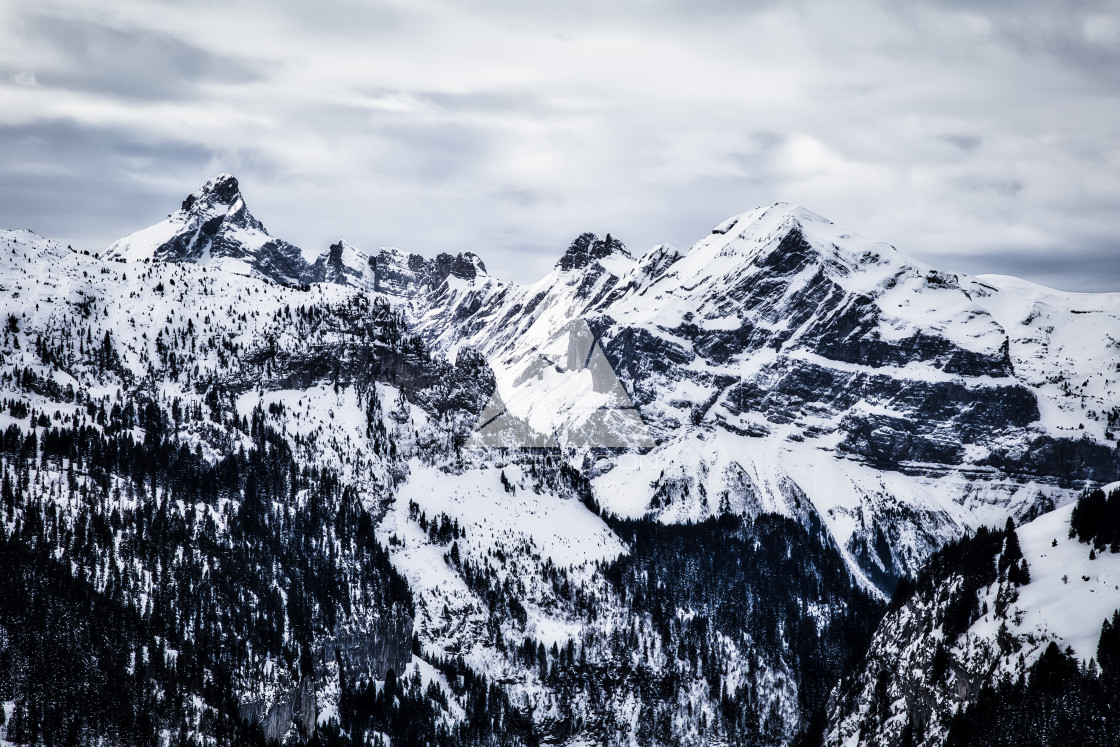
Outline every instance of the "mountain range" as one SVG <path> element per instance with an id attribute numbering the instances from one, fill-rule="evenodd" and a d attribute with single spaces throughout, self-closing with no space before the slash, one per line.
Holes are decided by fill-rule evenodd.
<path id="1" fill-rule="evenodd" d="M 236 178 L 223 173 L 183 200 L 179 211 L 91 256 L 22 230 L 0 232 L 3 548 L 15 573 L 0 615 L 0 693 L 8 742 L 286 742 L 493 744 L 947 744 L 964 738 L 953 716 L 986 699 L 985 681 L 1031 676 L 1053 642 L 1083 666 L 1096 655 L 1101 623 L 1120 603 L 1108 547 L 1067 578 L 1084 545 L 1069 533 L 1071 511 L 1095 489 L 1120 481 L 1120 294 L 1067 294 L 1006 276 L 960 276 L 938 270 L 784 202 L 730 217 L 685 251 L 664 244 L 637 256 L 614 236 L 578 235 L 545 278 L 529 286 L 506 281 L 473 252 L 428 257 L 391 248 L 367 251 L 340 240 L 315 257 L 271 234 L 249 211 Z M 110 624 L 126 632 L 90 655 L 79 644 L 105 634 Z M 981 555 L 980 572 L 960 574 L 955 558 Z M 1064 610 L 1070 603 L 1093 613 L 1075 624 Z"/>

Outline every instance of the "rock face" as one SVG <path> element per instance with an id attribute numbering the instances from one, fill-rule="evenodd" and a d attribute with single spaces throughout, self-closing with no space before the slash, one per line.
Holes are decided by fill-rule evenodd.
<path id="1" fill-rule="evenodd" d="M 603 259 L 617 253 L 630 257 L 621 241 L 608 234 L 605 238 L 600 238 L 589 232 L 582 234 L 575 239 L 558 262 L 557 267 L 563 271 L 581 269 L 596 260 Z"/>
<path id="2" fill-rule="evenodd" d="M 222 743 L 213 715 L 251 720 L 271 742 L 303 742 L 318 725 L 334 721 L 352 736 L 352 686 L 411 669 L 398 683 L 434 705 L 407 714 L 420 734 L 461 723 L 516 730 L 525 741 L 630 744 L 791 743 L 829 696 L 833 675 L 864 650 L 884 607 L 875 598 L 965 531 L 1062 506 L 1090 482 L 1118 473 L 1115 430 L 1120 427 L 1120 296 L 1062 294 L 1007 278 L 951 276 L 913 262 L 889 246 L 854 237 L 806 210 L 781 204 L 733 217 L 685 252 L 662 245 L 636 259 L 614 238 L 581 234 L 542 281 L 525 287 L 496 279 L 472 253 L 427 258 L 387 248 L 371 253 L 337 241 L 313 264 L 298 265 L 246 210 L 234 179 L 220 176 L 188 199 L 168 221 L 118 242 L 108 262 L 22 232 L 1 232 L 5 461 L 27 537 L 88 569 L 119 568 L 122 582 L 98 570 L 86 577 L 142 616 L 158 611 L 166 634 L 158 647 L 135 635 L 122 663 L 166 651 L 203 691 L 185 730 Z M 1000 545 L 981 560 L 987 576 L 942 574 L 888 613 L 863 670 L 834 694 L 827 736 L 835 744 L 905 742 L 904 721 L 932 736 L 992 671 L 1018 672 L 1044 639 L 1081 644 L 1093 637 L 1053 608 L 1088 609 L 1098 630 L 1120 569 L 1066 542 L 1058 508 L 1020 531 L 1030 583 L 999 576 Z M 498 426 L 498 444 L 471 444 L 488 423 Z M 66 545 L 80 526 L 118 526 Z M 175 457 L 124 459 L 142 433 L 144 453 Z M 217 581 L 204 596 L 193 583 L 208 573 Z M 101 500 L 67 499 L 76 484 Z M 138 679 L 175 671 L 153 666 Z"/>
<path id="3" fill-rule="evenodd" d="M 305 736 L 314 735 L 317 717 L 314 683 L 305 677 L 291 692 L 284 693 L 271 702 L 263 698 L 248 699 L 242 702 L 240 710 L 242 719 L 259 724 L 267 744 L 282 744 L 294 726 Z"/>
<path id="4" fill-rule="evenodd" d="M 373 272 L 376 261 L 364 251 L 341 240 L 328 248 L 316 261 L 312 270 L 312 276 L 316 282 L 325 282 L 371 289 L 376 285 Z"/>
<path id="5" fill-rule="evenodd" d="M 337 624 L 333 635 L 322 642 L 321 660 L 325 666 L 331 662 L 341 662 L 344 677 L 352 682 L 360 678 L 384 680 L 390 670 L 399 675 L 404 675 L 412 657 L 413 617 L 403 610 L 394 609 L 386 611 L 379 619 L 358 623 Z"/>
<path id="6" fill-rule="evenodd" d="M 319 642 L 318 671 L 327 672 L 341 666 L 341 676 L 350 682 L 385 679 L 389 670 L 404 675 L 412 656 L 413 617 L 403 608 L 391 608 L 376 618 L 336 624 L 333 634 Z M 267 696 L 243 698 L 240 708 L 241 718 L 259 724 L 267 743 L 283 744 L 294 726 L 305 738 L 313 735 L 316 728 L 317 713 L 315 681 L 305 676 L 295 687 Z"/>
<path id="7" fill-rule="evenodd" d="M 180 689 L 177 696 L 192 706 L 168 708 L 202 734 L 214 733 L 214 713 L 254 723 L 270 743 L 302 743 L 314 735 L 319 714 L 336 708 L 341 674 L 351 683 L 383 678 L 390 669 L 404 676 L 412 655 L 413 614 L 408 586 L 393 570 L 373 531 L 416 455 L 450 452 L 454 422 L 469 421 L 493 392 L 493 377 L 483 357 L 464 346 L 453 362 L 435 358 L 384 299 L 353 288 L 325 283 L 293 288 L 263 279 L 227 257 L 197 263 L 178 254 L 136 264 L 83 255 L 26 232 L 0 232 L 6 250 L 0 272 L 6 327 L 0 359 L 7 366 L 25 361 L 53 374 L 21 376 L 18 396 L 66 408 L 110 380 L 115 395 L 102 417 L 108 433 L 121 433 L 123 418 L 145 418 L 146 444 L 157 450 L 198 437 L 182 450 L 183 482 L 135 492 L 126 499 L 150 512 L 161 499 L 168 535 L 104 545 L 109 562 L 128 568 L 129 588 L 162 597 L 166 618 L 199 619 L 192 606 L 205 607 L 213 625 L 163 631 L 160 649 L 184 671 L 209 655 L 205 691 Z M 215 455 L 227 455 L 228 522 L 187 518 L 210 500 L 202 498 Z M 213 204 L 239 200 L 231 183 L 218 181 L 204 192 Z M 62 350 L 71 324 L 83 324 L 91 349 Z M 40 421 L 21 401 L 3 410 L 18 414 L 32 433 Z M 169 497 L 182 484 L 205 486 L 182 503 Z M 130 515 L 121 520 L 121 537 L 136 528 Z M 125 606 L 136 600 L 118 589 L 114 604 Z M 239 466 L 252 460 L 259 469 L 251 478 Z M 208 211 L 195 196 L 184 209 Z M 63 520 L 74 521 L 79 509 L 75 501 Z M 212 586 L 202 578 L 210 573 L 224 581 Z M 147 562 L 160 564 L 162 576 L 144 567 Z M 21 430 L 9 420 L 6 439 Z M 0 647 L 8 647 L 6 630 L 0 630 Z M 108 594 L 91 581 L 90 592 Z M 27 490 L 28 507 L 39 498 Z"/>
<path id="8" fill-rule="evenodd" d="M 636 260 L 615 239 L 583 234 L 574 241 L 550 275 L 530 287 L 483 278 L 434 292 L 415 284 L 398 287 L 410 317 L 438 351 L 466 342 L 484 353 L 496 372 L 499 394 L 512 413 L 565 441 L 564 433 L 580 426 L 569 415 L 578 404 L 561 377 L 539 376 L 542 360 L 562 360 L 571 322 L 584 319 L 659 444 L 643 461 L 601 465 L 595 493 L 604 508 L 628 515 L 652 514 L 666 521 L 696 520 L 719 512 L 719 500 L 685 499 L 654 505 L 655 487 L 661 473 L 706 486 L 709 495 L 738 495 L 746 474 L 754 486 L 753 510 L 798 513 L 784 485 L 797 485 L 867 577 L 886 583 L 897 573 L 914 571 L 931 550 L 969 528 L 1067 503 L 1085 480 L 1110 481 L 1120 475 L 1115 429 L 1120 422 L 1120 347 L 1120 295 L 1063 294 L 1009 278 L 953 276 L 909 259 L 891 246 L 856 237 L 803 208 L 779 203 L 730 218 L 686 252 L 660 245 Z M 562 413 L 553 422 L 540 422 L 549 409 Z"/>
<path id="9" fill-rule="evenodd" d="M 200 264 L 215 262 L 285 284 L 298 284 L 312 280 L 311 267 L 304 259 L 299 248 L 269 235 L 263 224 L 250 213 L 240 192 L 236 178 L 229 174 L 219 174 L 183 200 L 180 210 L 161 222 L 123 238 L 109 247 L 107 253 L 109 257 L 132 261 L 190 262 Z"/>
<path id="10" fill-rule="evenodd" d="M 475 254 L 468 252 L 452 255 L 440 252 L 434 259 L 428 259 L 418 254 L 405 254 L 395 249 L 383 249 L 369 262 L 374 271 L 373 291 L 387 295 L 407 298 L 419 292 L 434 291 L 450 277 L 473 282 L 480 275 L 486 275 L 486 267 Z"/>
<path id="11" fill-rule="evenodd" d="M 394 248 L 383 248 L 372 255 L 344 241 L 340 241 L 330 246 L 314 263 L 310 276 L 313 281 L 355 286 L 397 299 L 408 298 L 437 289 L 450 277 L 468 281 L 486 273 L 486 268 L 478 256 L 468 251 L 455 255 L 441 253 L 431 260 L 417 254 L 404 253 Z"/>
<path id="12" fill-rule="evenodd" d="M 372 254 L 340 240 L 320 256 L 311 268 L 309 276 L 312 282 L 322 282 L 357 287 L 385 297 L 397 308 L 411 310 L 413 316 L 427 308 L 429 297 L 455 296 L 458 286 L 469 286 L 490 280 L 484 264 L 478 256 L 470 252 L 453 255 L 442 253 L 431 259 L 415 253 L 407 253 L 395 248 L 383 248 Z"/>

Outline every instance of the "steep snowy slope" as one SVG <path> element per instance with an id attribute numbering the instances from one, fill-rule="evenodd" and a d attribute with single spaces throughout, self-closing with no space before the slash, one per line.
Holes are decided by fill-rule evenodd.
<path id="1" fill-rule="evenodd" d="M 948 573 L 937 574 L 897 610 L 888 614 L 873 639 L 863 670 L 834 694 L 830 712 L 827 745 L 897 745 L 908 730 L 915 742 L 931 746 L 943 744 L 955 713 L 970 708 L 982 687 L 1021 679 L 1052 643 L 1084 665 L 1096 657 L 1103 624 L 1120 608 L 1120 554 L 1099 552 L 1071 535 L 1070 522 L 1073 505 L 1052 511 L 1017 529 L 1017 541 L 1022 552 L 1011 553 L 1026 564 L 1028 579 L 1016 578 L 1005 559 L 1009 553 L 1007 539 L 997 538 L 988 552 L 976 552 L 975 563 L 957 563 Z M 982 580 L 972 580 L 978 567 Z"/>
<path id="2" fill-rule="evenodd" d="M 548 276 L 528 287 L 494 282 L 487 278 L 444 283 L 427 299 L 428 307 L 415 304 L 423 313 L 416 321 L 417 330 L 430 336 L 436 349 L 454 350 L 464 344 L 485 352 L 496 376 L 501 404 L 512 416 L 523 420 L 542 437 L 538 440 L 584 452 L 589 447 L 644 449 L 654 445 L 649 430 L 636 414 L 630 395 L 620 381 L 586 316 L 616 288 L 635 262 L 618 240 L 585 234 L 575 241 Z"/>
<path id="3" fill-rule="evenodd" d="M 527 287 L 499 281 L 471 253 L 430 259 L 388 248 L 372 254 L 340 241 L 299 272 L 270 259 L 276 250 L 257 220 L 247 213 L 232 176 L 214 178 L 167 221 L 114 244 L 111 255 L 205 262 L 216 256 L 236 257 L 249 271 L 276 279 L 341 283 L 373 291 L 403 310 L 436 349 L 453 356 L 464 343 L 483 352 L 498 378 L 498 407 L 539 433 L 540 443 L 559 443 L 585 453 L 582 463 L 601 473 L 620 468 L 599 487 L 601 503 L 627 516 L 651 511 L 667 520 L 717 514 L 722 504 L 793 513 L 790 494 L 804 495 L 871 575 L 912 569 L 931 549 L 968 527 L 1065 503 L 1084 481 L 1110 481 L 1120 470 L 1113 432 L 1119 427 L 1120 295 L 1061 294 L 1008 278 L 958 278 L 911 261 L 892 247 L 853 236 L 805 209 L 779 203 L 730 218 L 685 253 L 662 245 L 635 261 L 617 240 L 586 234 L 576 240 L 547 277 Z M 647 449 L 660 445 L 642 459 L 587 461 L 588 447 Z M 813 482 L 799 465 L 818 462 L 816 453 L 824 451 L 830 480 Z M 680 478 L 669 494 L 656 478 L 663 473 Z M 572 352 L 587 347 L 596 360 L 575 361 Z M 588 345 L 579 339 L 588 328 L 595 339 Z"/>
<path id="4" fill-rule="evenodd" d="M 1011 277 L 984 275 L 968 281 L 969 293 L 1007 332 L 1010 356 L 1016 375 L 1038 396 L 1042 419 L 1053 435 L 1082 436 L 1113 442 L 1120 438 L 1120 411 L 1116 395 L 1120 378 L 1117 355 L 1120 350 L 1120 330 L 1116 323 L 1120 310 L 1116 294 L 1061 292 Z"/>
<path id="5" fill-rule="evenodd" d="M 373 254 L 342 240 L 329 246 L 310 264 L 299 248 L 270 235 L 261 222 L 249 212 L 235 176 L 220 173 L 184 199 L 180 209 L 158 223 L 120 239 L 105 251 L 109 259 L 134 262 L 164 262 L 206 265 L 235 274 L 252 275 L 288 285 L 326 283 L 351 286 L 384 295 L 396 305 L 403 306 L 436 290 L 444 307 L 456 305 L 446 296 L 454 290 L 443 286 L 448 279 L 470 282 L 487 278 L 485 265 L 474 253 L 442 254 L 432 259 L 387 247 Z"/>
<path id="6" fill-rule="evenodd" d="M 606 521 L 586 510 L 578 477 L 548 470 L 546 463 L 528 460 L 457 471 L 436 470 L 416 464 L 377 533 L 416 595 L 416 627 L 425 656 L 454 658 L 497 682 L 532 720 L 538 739 L 562 744 L 706 744 L 715 739 L 742 739 L 760 744 L 786 744 L 804 728 L 804 713 L 816 711 L 832 682 L 832 674 L 865 639 L 879 610 L 853 583 L 841 558 L 823 537 L 785 520 L 765 516 L 756 523 L 708 522 L 686 528 L 651 523 Z M 782 578 L 782 592 L 771 587 L 772 578 Z"/>
<path id="7" fill-rule="evenodd" d="M 312 274 L 317 281 L 352 286 L 372 290 L 377 286 L 374 271 L 375 261 L 369 254 L 345 241 L 341 240 L 329 247 L 327 251 L 318 257 L 313 267 Z"/>
<path id="8" fill-rule="evenodd" d="M 321 614 L 341 616 L 302 640 L 324 668 L 313 686 L 299 676 L 302 654 L 282 630 L 271 661 L 255 652 L 238 665 L 240 703 L 271 734 L 305 738 L 312 691 L 322 729 L 390 731 L 384 722 L 360 720 L 355 692 L 418 649 L 416 685 L 400 707 L 431 709 L 415 721 L 479 741 L 464 729 L 501 723 L 512 741 L 627 744 L 790 743 L 824 704 L 836 674 L 860 652 L 883 609 L 873 598 L 964 531 L 1067 504 L 1084 486 L 1120 477 L 1114 432 L 1120 427 L 1120 295 L 1061 294 L 1008 278 L 947 276 L 792 205 L 774 205 L 731 218 L 686 252 L 660 245 L 637 259 L 611 236 L 580 235 L 542 281 L 526 287 L 497 279 L 472 253 L 427 258 L 391 248 L 370 253 L 340 240 L 310 264 L 248 214 L 234 179 L 225 174 L 210 181 L 165 222 L 115 243 L 109 261 L 73 252 L 26 232 L 0 233 L 0 434 L 13 434 L 0 462 L 27 500 L 21 518 L 54 505 L 73 483 L 50 428 L 180 446 L 200 471 L 263 453 L 282 456 L 214 509 L 221 531 L 239 531 L 242 498 L 264 490 L 271 501 L 262 542 L 285 551 L 292 523 L 323 522 L 324 600 Z M 377 609 L 378 580 L 360 579 L 356 551 L 387 559 L 408 586 L 409 618 Z M 126 520 L 119 546 L 129 553 L 129 603 L 144 613 L 160 571 L 143 565 L 144 536 Z M 1078 638 L 1055 615 L 1034 621 L 1024 612 L 1022 636 Z M 124 490 L 136 477 L 117 475 L 123 495 L 102 505 L 132 518 L 143 505 Z M 19 480 L 26 459 L 43 464 L 38 482 Z M 73 503 L 61 498 L 62 527 L 74 526 Z"/>

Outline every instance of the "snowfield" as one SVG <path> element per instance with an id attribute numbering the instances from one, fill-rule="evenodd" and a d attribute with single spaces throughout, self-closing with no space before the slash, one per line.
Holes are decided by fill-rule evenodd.
<path id="1" fill-rule="evenodd" d="M 1034 662 L 1050 641 L 1056 641 L 1062 650 L 1070 646 L 1081 661 L 1086 662 L 1096 657 L 1102 624 L 1120 607 L 1120 554 L 1103 552 L 1089 559 L 1091 546 L 1069 537 L 1069 522 L 1073 507 L 1069 504 L 1017 529 L 1024 556 L 1030 569 L 1031 582 L 1019 588 L 1018 598 L 1007 615 L 1007 627 L 1011 634 L 1032 644 L 1021 648 L 1027 667 Z M 999 627 L 993 616 L 985 616 L 970 628 L 969 634 L 984 638 L 994 638 Z M 981 599 L 993 606 L 996 589 L 992 588 Z"/>

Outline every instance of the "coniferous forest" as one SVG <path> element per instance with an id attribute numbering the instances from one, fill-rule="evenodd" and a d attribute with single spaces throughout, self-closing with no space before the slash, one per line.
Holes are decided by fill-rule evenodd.
<path id="1" fill-rule="evenodd" d="M 411 615 L 410 591 L 373 538 L 369 514 L 332 474 L 301 469 L 258 410 L 249 426 L 256 446 L 214 463 L 160 438 L 168 425 L 157 408 L 141 408 L 136 415 L 147 439 L 138 444 L 127 433 L 110 436 L 95 428 L 51 429 L 41 440 L 9 428 L 0 445 L 3 502 L 0 545 L 5 573 L 0 576 L 0 700 L 15 702 L 5 733 L 10 741 L 29 744 L 159 744 L 161 731 L 183 743 L 204 737 L 225 743 L 263 744 L 262 729 L 247 718 L 238 695 L 259 685 L 260 671 L 268 671 L 271 686 L 287 689 L 341 668 L 314 641 L 362 608 L 382 616 Z M 396 743 L 485 744 L 519 732 L 500 691 L 478 678 L 460 677 L 462 694 L 481 711 L 453 730 L 441 723 L 438 687 L 434 693 L 408 671 L 379 673 L 385 684 L 379 691 L 370 672 L 361 680 L 342 675 L 340 722 L 322 732 L 309 727 L 302 741 L 364 744 L 364 733 L 375 730 Z M 43 481 L 47 462 L 68 480 L 46 486 Z M 78 507 L 74 512 L 58 511 L 59 501 Z"/>
<path id="2" fill-rule="evenodd" d="M 5 723 L 7 740 L 24 744 L 159 744 L 169 736 L 178 743 L 264 744 L 266 734 L 245 708 L 244 692 L 265 686 L 290 691 L 330 674 L 338 681 L 337 718 L 284 735 L 288 743 L 363 744 L 382 738 L 397 744 L 532 744 L 542 733 L 497 683 L 481 678 L 456 657 L 431 659 L 465 708 L 464 718 L 448 720 L 448 693 L 415 670 L 358 671 L 317 642 L 359 612 L 412 616 L 412 594 L 375 539 L 369 511 L 328 471 L 302 469 L 259 409 L 244 424 L 254 446 L 216 461 L 164 438 L 170 425 L 158 407 L 111 414 L 105 427 L 52 428 L 25 437 L 15 428 L 0 434 L 2 593 L 0 597 L 0 700 L 15 704 Z M 915 580 L 902 579 L 888 608 L 861 592 L 819 523 L 766 515 L 751 519 L 728 515 L 695 525 L 607 519 L 631 551 L 601 569 L 614 605 L 629 610 L 630 622 L 607 637 L 573 641 L 559 649 L 526 638 L 514 654 L 568 702 L 587 706 L 567 713 L 546 732 L 551 739 L 588 731 L 611 738 L 613 691 L 657 693 L 644 704 L 636 737 L 649 743 L 665 742 L 697 682 L 717 695 L 718 711 L 693 713 L 699 732 L 740 744 L 781 744 L 787 713 L 759 711 L 761 680 L 724 692 L 730 657 L 747 656 L 744 672 L 784 670 L 797 680 L 798 712 L 809 715 L 795 742 L 818 744 L 836 673 L 854 671 L 882 614 L 957 575 L 963 580 L 943 611 L 946 635 L 959 635 L 980 616 L 977 591 L 1003 577 L 1016 586 L 1031 583 L 1014 528 L 983 529 L 936 552 Z M 946 744 L 1115 745 L 1120 691 L 1120 613 L 1104 623 L 1096 660 L 1087 667 L 1052 644 L 1020 678 L 989 683 L 953 720 Z M 1087 494 L 1073 510 L 1069 534 L 1107 553 L 1120 492 Z M 465 576 L 495 610 L 524 615 L 517 593 L 476 567 Z M 437 542 L 451 543 L 462 531 L 445 517 L 428 523 Z M 586 493 L 578 474 L 565 468 L 539 477 Z M 146 439 L 137 443 L 120 423 L 131 417 Z M 733 651 L 725 642 L 746 635 L 751 646 Z M 420 652 L 414 639 L 407 639 L 407 655 Z M 805 614 L 808 607 L 829 611 L 826 617 Z M 569 583 L 557 573 L 558 590 Z"/>
<path id="3" fill-rule="evenodd" d="M 865 713 L 869 716 L 858 723 L 861 742 L 908 745 L 931 743 L 959 746 L 1002 745 L 1114 745 L 1120 742 L 1120 609 L 1110 570 L 1097 590 L 1109 596 L 1103 608 L 1113 610 L 1097 629 L 1093 619 L 1080 621 L 1093 639 L 1092 651 L 1079 653 L 1036 635 L 1011 633 L 1031 610 L 1016 604 L 1035 581 L 1014 524 L 1010 519 L 1001 530 L 982 528 L 936 551 L 915 579 L 902 579 L 889 605 L 879 638 L 866 653 L 867 661 L 844 675 L 832 701 L 835 728 L 838 714 Z M 1054 565 L 1040 582 L 1055 590 L 1090 582 L 1095 562 L 1114 557 L 1108 548 L 1120 491 L 1085 493 L 1071 508 L 1069 522 L 1055 524 L 1074 546 L 1073 552 L 1088 559 L 1085 572 L 1076 578 L 1072 567 Z M 1058 550 L 1062 536 L 1049 536 L 1038 560 Z M 970 631 L 974 626 L 999 628 L 993 640 Z M 832 745 L 850 730 L 850 725 L 832 734 Z M 891 730 L 891 721 L 905 725 Z"/>
<path id="4" fill-rule="evenodd" d="M 436 661 L 468 708 L 465 720 L 446 725 L 447 695 L 410 672 L 354 673 L 316 647 L 316 639 L 353 615 L 354 608 L 411 613 L 410 591 L 373 537 L 370 516 L 330 473 L 302 470 L 259 410 L 247 424 L 255 446 L 214 463 L 160 438 L 168 425 L 157 408 L 140 408 L 135 417 L 148 436 L 138 444 L 124 428 L 52 428 L 40 439 L 9 430 L 0 444 L 3 510 L 12 528 L 0 537 L 5 569 L 0 598 L 0 700 L 14 701 L 6 738 L 17 743 L 82 744 L 103 739 L 120 744 L 159 744 L 161 732 L 184 744 L 209 737 L 220 743 L 262 744 L 262 730 L 247 718 L 238 696 L 267 668 L 273 687 L 292 688 L 329 670 L 339 677 L 338 720 L 293 738 L 311 743 L 364 745 L 368 733 L 406 744 L 491 744 L 532 741 L 532 726 L 496 684 L 480 678 L 455 659 Z M 639 732 L 646 739 L 666 739 L 681 685 L 698 678 L 719 692 L 727 651 L 720 640 L 750 632 L 753 656 L 774 651 L 799 682 L 800 707 L 815 713 L 824 706 L 832 672 L 844 667 L 870 633 L 881 610 L 853 581 L 820 527 L 764 516 L 753 522 L 729 516 L 698 525 L 670 527 L 651 522 L 615 522 L 615 529 L 635 550 L 604 569 L 612 594 L 635 615 L 634 626 L 600 641 L 582 641 L 580 648 L 603 647 L 612 653 L 590 664 L 572 648 L 548 651 L 527 641 L 527 661 L 573 703 L 586 696 L 604 734 L 610 732 L 611 683 L 665 695 L 664 706 L 651 699 Z M 703 730 L 743 742 L 778 743 L 786 715 L 758 713 L 753 685 L 719 696 L 720 710 Z M 572 713 L 556 733 L 572 733 L 588 717 Z M 804 605 L 830 610 L 830 618 L 808 622 Z M 650 654 L 651 645 L 677 663 L 667 669 Z M 638 646 L 650 660 L 631 665 L 626 654 Z M 47 484 L 45 467 L 67 480 Z M 694 613 L 682 621 L 675 611 L 683 607 Z M 58 500 L 78 509 L 58 511 Z M 516 595 L 503 603 L 516 610 Z"/>
<path id="5" fill-rule="evenodd" d="M 953 720 L 946 744 L 955 747 L 987 745 L 1068 746 L 1103 747 L 1120 743 L 1120 609 L 1103 622 L 1095 658 L 1087 662 L 1079 662 L 1070 650 L 1063 650 L 1052 641 L 1025 674 L 1013 680 L 1002 680 L 985 685 L 972 705 Z M 1076 503 L 1071 515 L 1069 535 L 1094 548 L 1092 552 L 1120 551 L 1115 545 L 1120 539 L 1120 489 L 1107 494 L 1100 490 L 1092 490 Z"/>

